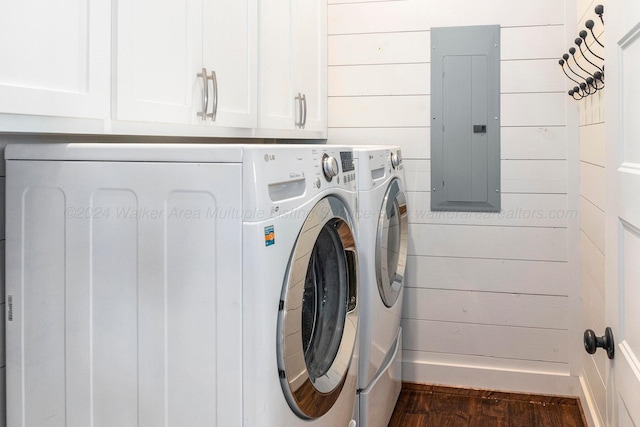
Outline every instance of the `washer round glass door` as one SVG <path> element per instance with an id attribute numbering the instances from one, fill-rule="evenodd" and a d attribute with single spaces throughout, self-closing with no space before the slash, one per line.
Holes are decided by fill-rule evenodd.
<path id="1" fill-rule="evenodd" d="M 376 246 L 376 273 L 379 292 L 383 302 L 388 307 L 392 307 L 399 297 L 403 282 L 407 257 L 408 235 L 408 224 L 406 200 L 400 180 L 396 178 L 390 184 L 384 197 L 378 223 Z"/>
<path id="2" fill-rule="evenodd" d="M 343 202 L 335 196 L 328 196 L 316 204 L 307 217 L 300 232 L 291 256 L 281 298 L 278 319 L 278 368 L 284 393 L 290 406 L 298 416 L 308 419 L 318 418 L 329 411 L 338 398 L 346 380 L 356 341 L 358 318 L 357 293 L 358 289 L 357 270 L 357 255 L 351 218 Z"/>

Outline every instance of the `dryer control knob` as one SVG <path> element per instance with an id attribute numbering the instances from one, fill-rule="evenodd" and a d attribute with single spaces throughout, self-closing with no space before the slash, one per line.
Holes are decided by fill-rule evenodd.
<path id="1" fill-rule="evenodd" d="M 324 154 L 322 158 L 322 168 L 326 179 L 330 182 L 334 177 L 338 175 L 339 171 L 338 164 L 337 160 L 333 157 L 326 154 Z"/>
<path id="2" fill-rule="evenodd" d="M 391 164 L 394 169 L 398 168 L 398 167 L 400 163 L 400 159 L 396 152 L 391 152 L 390 158 Z"/>

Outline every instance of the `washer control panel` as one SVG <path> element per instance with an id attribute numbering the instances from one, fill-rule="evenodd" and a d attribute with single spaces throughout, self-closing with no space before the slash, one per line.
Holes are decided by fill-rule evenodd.
<path id="1" fill-rule="evenodd" d="M 356 192 L 356 174 L 353 155 L 350 147 L 326 145 L 266 145 L 245 146 L 243 150 L 243 196 L 246 210 L 252 213 L 250 220 L 256 220 L 279 215 L 298 207 L 303 199 L 309 199 L 329 189 L 338 189 Z M 253 215 L 254 210 L 260 214 Z"/>
<path id="2" fill-rule="evenodd" d="M 349 188 L 356 180 L 356 175 L 354 157 L 352 151 L 326 149 L 318 152 L 320 161 L 319 164 L 320 173 L 314 183 L 316 188 L 321 188 L 323 181 L 327 183 L 332 183 L 332 185 L 341 185 Z"/>

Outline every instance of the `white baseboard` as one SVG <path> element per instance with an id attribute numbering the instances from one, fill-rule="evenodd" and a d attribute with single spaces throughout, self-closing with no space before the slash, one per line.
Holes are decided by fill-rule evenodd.
<path id="1" fill-rule="evenodd" d="M 579 397 L 582 405 L 583 411 L 589 427 L 604 427 L 605 425 L 602 420 L 598 411 L 596 403 L 588 383 L 585 380 L 583 376 L 579 377 L 580 389 L 580 393 Z"/>
<path id="2" fill-rule="evenodd" d="M 578 377 L 572 376 L 568 373 L 527 371 L 490 367 L 446 364 L 423 361 L 405 361 L 403 363 L 403 381 L 408 382 L 434 384 L 448 386 L 484 389 L 499 391 L 578 397 L 582 395 L 582 389 Z"/>

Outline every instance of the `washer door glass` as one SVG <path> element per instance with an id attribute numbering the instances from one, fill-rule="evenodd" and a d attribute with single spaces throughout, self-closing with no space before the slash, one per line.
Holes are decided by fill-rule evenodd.
<path id="1" fill-rule="evenodd" d="M 390 184 L 383 200 L 378 224 L 376 248 L 376 269 L 378 288 L 382 300 L 387 307 L 391 307 L 396 303 L 402 288 L 407 256 L 408 234 L 408 224 L 406 200 L 400 180 L 396 178 Z"/>
<path id="2" fill-rule="evenodd" d="M 302 304 L 302 341 L 305 360 L 308 372 L 312 381 L 326 374 L 334 360 L 340 344 L 342 332 L 344 328 L 346 309 L 348 278 L 344 273 L 347 269 L 346 260 L 342 255 L 344 253 L 341 241 L 334 228 L 336 220 L 332 220 L 323 226 L 317 239 L 310 258 L 305 283 Z"/>
<path id="3" fill-rule="evenodd" d="M 283 390 L 291 407 L 300 417 L 308 419 L 318 418 L 328 412 L 338 398 L 346 379 L 355 345 L 358 318 L 357 299 L 357 257 L 351 218 L 341 200 L 332 195 L 321 200 L 312 210 L 305 221 L 292 253 L 283 289 L 278 320 L 278 363 Z"/>

